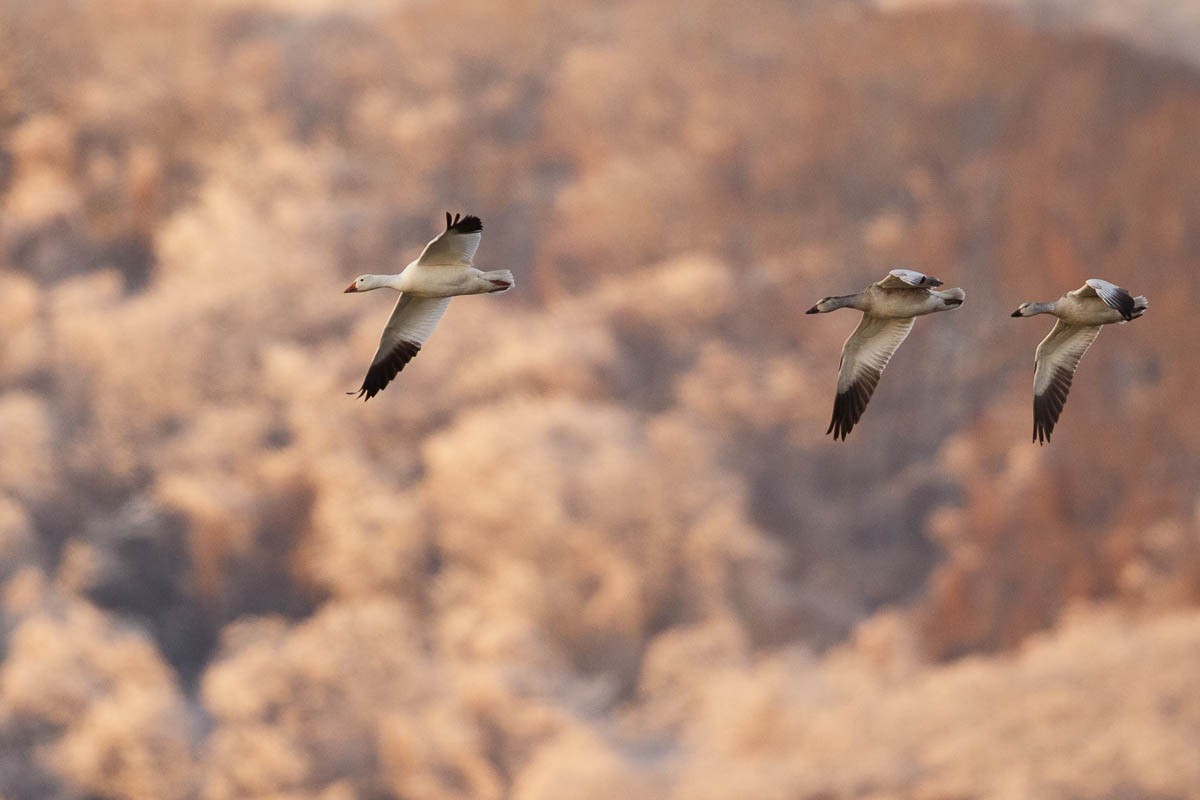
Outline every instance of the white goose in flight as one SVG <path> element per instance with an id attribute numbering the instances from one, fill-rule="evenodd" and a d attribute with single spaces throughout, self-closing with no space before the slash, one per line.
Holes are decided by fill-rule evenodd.
<path id="1" fill-rule="evenodd" d="M 1124 323 L 1141 316 L 1149 306 L 1145 296 L 1131 296 L 1127 290 L 1105 280 L 1093 278 L 1087 280 L 1083 286 L 1067 293 L 1053 302 L 1025 302 L 1012 313 L 1012 317 L 1025 317 L 1047 313 L 1059 318 L 1051 331 L 1038 346 L 1035 354 L 1034 399 L 1033 409 L 1034 419 L 1033 440 L 1041 444 L 1048 442 L 1067 398 L 1078 362 L 1098 336 L 1103 324 Z"/>
<path id="2" fill-rule="evenodd" d="M 914 317 L 959 307 L 965 299 L 965 292 L 960 288 L 936 291 L 943 281 L 912 270 L 894 269 L 883 279 L 854 294 L 824 298 L 806 312 L 810 314 L 827 312 L 842 308 L 853 308 L 863 312 L 862 320 L 843 345 L 832 419 L 826 433 L 842 441 L 862 416 L 883 371 L 892 356 L 911 331 Z"/>
<path id="3" fill-rule="evenodd" d="M 445 230 L 426 245 L 420 256 L 395 275 L 361 275 L 345 289 L 346 293 L 363 292 L 386 287 L 401 293 L 381 337 L 379 345 L 359 391 L 350 393 L 368 400 L 384 388 L 419 351 L 443 315 L 452 297 L 460 295 L 503 292 L 515 284 L 511 270 L 480 271 L 471 264 L 482 237 L 482 223 L 478 217 L 447 214 Z"/>

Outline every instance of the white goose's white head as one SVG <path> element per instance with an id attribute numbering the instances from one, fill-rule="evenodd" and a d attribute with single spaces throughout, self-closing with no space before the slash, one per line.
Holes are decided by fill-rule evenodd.
<path id="1" fill-rule="evenodd" d="M 381 276 L 369 274 L 358 276 L 344 291 L 344 293 L 364 292 L 379 288 L 385 285 L 382 280 Z"/>

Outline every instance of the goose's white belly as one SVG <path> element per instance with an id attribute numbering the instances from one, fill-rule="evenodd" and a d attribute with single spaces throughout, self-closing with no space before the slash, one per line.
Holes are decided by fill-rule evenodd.
<path id="1" fill-rule="evenodd" d="M 473 267 L 457 266 L 424 266 L 411 264 L 401 273 L 400 290 L 405 293 L 420 297 L 448 297 L 487 291 L 487 283 L 480 278 L 481 272 Z"/>

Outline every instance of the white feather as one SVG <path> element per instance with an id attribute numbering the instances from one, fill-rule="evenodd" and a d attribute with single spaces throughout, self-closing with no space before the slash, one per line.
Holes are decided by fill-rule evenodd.
<path id="1" fill-rule="evenodd" d="M 873 383 L 878 381 L 879 376 L 898 348 L 908 336 L 914 324 L 914 318 L 885 319 L 864 315 L 856 328 L 844 343 L 836 391 L 843 393 L 866 376 Z"/>
<path id="2" fill-rule="evenodd" d="M 470 266 L 482 238 L 482 230 L 469 233 L 460 233 L 449 227 L 429 242 L 414 263 L 423 266 Z"/>

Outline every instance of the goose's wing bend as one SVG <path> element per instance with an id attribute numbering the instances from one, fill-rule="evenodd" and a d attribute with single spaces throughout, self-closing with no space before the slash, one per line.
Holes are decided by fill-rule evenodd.
<path id="1" fill-rule="evenodd" d="M 1079 297 L 1098 297 L 1108 306 L 1121 313 L 1122 317 L 1127 321 L 1132 319 L 1135 311 L 1135 298 L 1125 289 L 1110 282 L 1096 278 L 1086 280 L 1084 285 L 1070 294 Z"/>
<path id="2" fill-rule="evenodd" d="M 1049 441 L 1054 427 L 1060 416 L 1070 390 L 1074 373 L 1081 358 L 1100 333 L 1100 326 L 1072 326 L 1060 320 L 1038 346 L 1035 355 L 1034 396 L 1034 421 L 1033 440 L 1041 444 Z"/>
<path id="3" fill-rule="evenodd" d="M 936 278 L 913 270 L 903 269 L 894 269 L 889 272 L 888 276 L 876 283 L 879 288 L 886 289 L 900 289 L 933 288 L 942 285 L 942 281 Z"/>
<path id="4" fill-rule="evenodd" d="M 910 332 L 914 323 L 913 318 L 885 319 L 864 314 L 860 323 L 844 344 L 841 358 L 835 403 L 831 421 L 826 433 L 832 433 L 835 439 L 844 439 L 861 417 L 889 360 Z"/>
<path id="5" fill-rule="evenodd" d="M 418 353 L 439 322 L 450 302 L 451 297 L 423 298 L 402 293 L 395 306 L 381 337 L 380 343 L 359 391 L 351 393 L 368 400 L 387 386 L 413 357 Z"/>
<path id="6" fill-rule="evenodd" d="M 427 244 L 415 263 L 423 266 L 470 266 L 482 238 L 482 223 L 478 217 L 471 215 L 463 217 L 446 212 L 447 228 Z"/>

